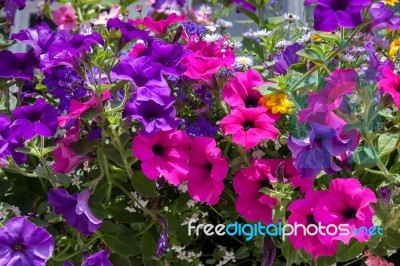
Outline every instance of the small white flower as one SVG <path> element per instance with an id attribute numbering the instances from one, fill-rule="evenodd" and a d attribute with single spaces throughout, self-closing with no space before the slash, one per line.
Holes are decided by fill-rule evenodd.
<path id="1" fill-rule="evenodd" d="M 233 27 L 233 23 L 229 21 L 222 19 L 218 19 L 216 22 L 216 24 L 220 26 L 222 28 L 229 28 Z"/>
<path id="2" fill-rule="evenodd" d="M 197 213 L 193 213 L 191 217 L 186 217 L 184 221 L 181 224 L 181 226 L 188 225 L 190 223 L 197 223 L 199 220 L 199 216 L 198 218 L 199 214 Z"/>
<path id="3" fill-rule="evenodd" d="M 252 157 L 257 159 L 261 159 L 265 154 L 262 150 L 256 150 L 252 153 Z"/>
<path id="4" fill-rule="evenodd" d="M 77 186 L 81 186 L 79 185 L 83 182 L 81 180 L 80 182 L 80 177 L 77 175 L 75 175 L 71 180 L 71 184 Z"/>
<path id="5" fill-rule="evenodd" d="M 212 32 L 216 32 L 219 28 L 220 26 L 216 24 L 215 25 L 205 26 L 208 31 Z"/>
<path id="6" fill-rule="evenodd" d="M 304 34 L 301 38 L 296 41 L 301 44 L 302 44 L 306 42 L 310 41 L 312 34 L 313 33 L 309 32 L 305 34 Z"/>
<path id="7" fill-rule="evenodd" d="M 3 220 L 7 218 L 7 215 L 10 213 L 6 210 L 1 210 L 0 213 L 0 220 Z"/>
<path id="8" fill-rule="evenodd" d="M 242 42 L 236 41 L 232 43 L 232 45 L 235 50 L 238 49 L 242 48 L 243 46 Z"/>
<path id="9" fill-rule="evenodd" d="M 274 140 L 274 143 L 275 147 L 274 147 L 276 151 L 280 149 L 281 146 L 282 148 L 282 146 L 279 141 L 279 139 L 275 139 L 277 140 Z"/>
<path id="10" fill-rule="evenodd" d="M 255 37 L 256 39 L 255 34 L 252 29 L 249 29 L 249 31 L 243 33 L 243 36 L 247 38 L 254 39 Z"/>
<path id="11" fill-rule="evenodd" d="M 252 58 L 245 56 L 239 56 L 235 58 L 235 60 L 234 67 L 236 68 L 249 67 L 253 65 L 253 61 Z"/>
<path id="12" fill-rule="evenodd" d="M 293 44 L 291 41 L 285 40 L 281 40 L 283 41 L 279 41 L 276 45 L 275 47 L 280 48 L 285 48 L 285 47 L 290 45 Z"/>
<path id="13" fill-rule="evenodd" d="M 261 30 L 257 30 L 254 34 L 255 37 L 266 37 L 271 35 L 273 33 L 270 31 L 265 30 L 267 29 L 263 29 Z"/>
<path id="14" fill-rule="evenodd" d="M 197 202 L 191 199 L 185 204 L 190 208 L 194 207 L 197 203 Z"/>
<path id="15" fill-rule="evenodd" d="M 124 209 L 131 213 L 137 212 L 136 211 L 136 209 L 128 206 L 129 207 L 127 207 Z"/>
<path id="16" fill-rule="evenodd" d="M 186 193 L 188 190 L 187 186 L 187 182 L 184 182 L 180 184 L 177 188 L 181 193 Z"/>
<path id="17" fill-rule="evenodd" d="M 198 13 L 201 15 L 206 16 L 210 15 L 212 12 L 212 8 L 210 6 L 206 5 L 201 5 L 199 9 L 198 8 Z"/>
<path id="18" fill-rule="evenodd" d="M 348 61 L 346 62 L 350 62 L 354 60 L 354 56 L 350 54 L 347 54 L 343 56 L 343 60 Z"/>
<path id="19" fill-rule="evenodd" d="M 297 14 L 289 13 L 285 13 L 284 16 L 285 20 L 289 22 L 290 23 L 300 19 L 299 16 L 295 15 Z"/>
<path id="20" fill-rule="evenodd" d="M 216 42 L 222 38 L 222 35 L 218 33 L 214 33 L 212 34 L 206 34 L 203 38 L 205 41 L 211 43 Z"/>
<path id="21" fill-rule="evenodd" d="M 20 209 L 16 206 L 11 206 L 10 208 L 14 213 L 16 216 L 21 216 L 21 214 Z"/>

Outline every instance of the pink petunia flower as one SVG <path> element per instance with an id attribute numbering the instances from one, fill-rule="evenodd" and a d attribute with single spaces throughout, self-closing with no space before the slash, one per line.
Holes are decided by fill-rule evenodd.
<path id="1" fill-rule="evenodd" d="M 112 6 L 109 12 L 110 13 L 104 12 L 103 12 L 100 14 L 98 19 L 92 19 L 91 22 L 95 25 L 106 25 L 108 20 L 113 18 L 117 18 L 121 20 L 123 20 L 123 16 L 124 15 L 120 14 L 121 7 L 118 5 L 116 4 Z"/>
<path id="2" fill-rule="evenodd" d="M 56 149 L 53 153 L 56 162 L 53 165 L 53 171 L 60 173 L 69 173 L 73 171 L 77 166 L 87 161 L 91 161 L 93 158 L 86 154 L 84 155 L 77 155 L 71 147 L 71 143 L 72 144 L 76 142 L 80 139 L 80 124 L 78 121 L 77 125 L 67 132 L 64 138 L 55 142 L 55 145 L 61 144 L 62 146 Z"/>
<path id="3" fill-rule="evenodd" d="M 150 136 L 144 136 L 142 131 L 139 131 L 132 144 L 133 153 L 138 160 L 142 161 L 141 166 L 143 172 L 145 176 L 152 180 L 156 180 L 158 177 L 162 176 L 171 184 L 176 186 L 186 179 L 189 169 L 188 161 L 190 157 L 190 153 L 191 141 L 189 136 L 184 131 L 176 130 L 172 130 L 168 131 L 162 131 Z"/>
<path id="4" fill-rule="evenodd" d="M 248 108 L 238 107 L 232 111 L 232 113 L 223 118 L 220 123 L 220 126 L 225 135 L 233 135 L 233 141 L 237 144 L 242 145 L 245 149 L 249 149 L 254 147 L 262 141 L 268 139 L 272 140 L 276 139 L 279 133 L 278 129 L 272 124 L 274 120 L 266 114 L 266 110 L 264 107 L 252 108 Z"/>
<path id="5" fill-rule="evenodd" d="M 298 199 L 293 202 L 288 206 L 288 210 L 291 211 L 291 215 L 288 218 L 288 224 L 295 226 L 295 222 L 297 225 L 303 225 L 306 227 L 310 225 L 318 225 L 315 218 L 313 213 L 316 206 L 320 199 L 328 193 L 327 191 L 310 191 L 306 193 L 306 194 L 304 199 Z M 306 234 L 301 226 L 298 226 L 297 234 L 293 234 L 289 236 L 289 240 L 294 247 L 298 250 L 303 248 L 305 252 L 310 253 L 315 257 L 322 256 L 333 256 L 336 252 L 338 245 L 339 240 L 333 240 L 326 243 L 324 241 L 319 234 L 315 235 Z"/>
<path id="6" fill-rule="evenodd" d="M 223 181 L 228 171 L 228 164 L 226 158 L 221 156 L 221 150 L 216 147 L 216 142 L 213 138 L 207 137 L 201 137 L 199 136 L 192 139 L 192 151 L 189 163 L 190 171 L 187 180 L 188 191 L 191 197 L 197 201 L 201 202 L 205 202 L 209 205 L 214 205 L 219 201 L 219 197 L 223 191 L 224 187 Z"/>
<path id="7" fill-rule="evenodd" d="M 134 25 L 142 25 L 144 26 L 156 34 L 160 34 L 165 32 L 171 24 L 184 21 L 185 17 L 184 15 L 179 16 L 175 13 L 171 13 L 166 19 L 162 20 L 155 20 L 151 17 L 145 17 L 144 19 L 134 20 L 130 20 L 130 22 Z"/>
<path id="8" fill-rule="evenodd" d="M 58 27 L 59 30 L 67 29 L 68 30 L 73 30 L 77 29 L 78 22 L 76 13 L 74 9 L 71 5 L 70 3 L 66 3 L 66 5 L 57 9 L 52 13 L 54 22 Z"/>
<path id="9" fill-rule="evenodd" d="M 227 82 L 223 89 L 222 93 L 224 101 L 228 103 L 232 107 L 243 106 L 247 108 L 253 108 L 261 106 L 260 101 L 262 95 L 256 88 L 263 84 L 263 80 L 261 76 L 257 70 L 250 69 L 246 72 L 236 72 L 234 77 Z"/>
<path id="10" fill-rule="evenodd" d="M 187 67 L 187 69 L 184 75 L 190 78 L 198 81 L 203 83 L 212 84 L 214 81 L 213 75 L 217 73 L 222 67 L 225 67 L 232 70 L 232 64 L 234 63 L 235 57 L 234 53 L 228 49 L 222 49 L 222 46 L 225 40 L 222 39 L 217 42 L 213 43 L 208 43 L 204 41 L 195 42 L 191 41 L 185 47 L 191 54 L 183 59 L 181 63 Z"/>
<path id="11" fill-rule="evenodd" d="M 272 188 L 271 182 L 278 182 L 271 174 L 270 167 L 261 160 L 253 160 L 250 167 L 241 169 L 234 175 L 233 184 L 235 190 L 238 194 L 235 204 L 237 212 L 242 216 L 248 220 L 254 222 L 262 221 L 264 224 L 268 224 L 272 223 L 272 211 L 276 204 L 277 200 L 259 191 L 261 188 L 265 187 Z"/>
<path id="12" fill-rule="evenodd" d="M 367 257 L 365 261 L 365 265 L 370 266 L 395 266 L 394 263 L 390 262 L 389 262 L 383 258 L 378 256 L 376 256 L 372 253 L 369 251 L 367 251 L 364 253 L 366 257 Z"/>
<path id="13" fill-rule="evenodd" d="M 383 92 L 390 95 L 392 98 L 397 107 L 400 109 L 400 76 L 393 73 L 393 69 L 389 66 L 385 66 L 382 71 L 384 78 L 379 81 L 378 84 L 379 89 Z"/>
<path id="14" fill-rule="evenodd" d="M 361 184 L 357 179 L 351 178 L 339 178 L 332 181 L 329 187 L 329 192 L 320 199 L 314 210 L 315 220 L 325 224 L 348 224 L 348 229 L 351 231 L 359 228 L 363 226 L 367 228 L 373 226 L 372 219 L 374 215 L 374 209 L 369 205 L 372 203 L 376 203 L 377 201 L 376 197 L 372 190 L 368 188 L 362 188 Z M 333 240 L 340 240 L 347 245 L 353 236 L 360 242 L 364 242 L 369 239 L 369 235 L 365 235 L 365 230 L 361 230 L 361 234 L 352 234 L 340 236 L 340 235 L 329 237 L 326 242 Z"/>

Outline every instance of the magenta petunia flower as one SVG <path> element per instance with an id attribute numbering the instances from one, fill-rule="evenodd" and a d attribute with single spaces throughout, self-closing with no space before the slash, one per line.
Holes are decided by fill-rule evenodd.
<path id="1" fill-rule="evenodd" d="M 101 226 L 103 222 L 94 216 L 92 212 L 89 207 L 88 202 L 90 195 L 90 191 L 87 187 L 79 193 L 75 193 L 71 195 L 63 188 L 51 188 L 48 193 L 48 202 L 50 206 L 54 207 L 56 214 L 62 214 L 66 221 L 68 225 L 74 227 L 78 231 L 83 234 L 92 234 Z"/>
<path id="2" fill-rule="evenodd" d="M 383 77 L 378 83 L 378 86 L 381 91 L 385 93 L 390 95 L 392 98 L 397 107 L 400 109 L 400 76 L 393 73 L 392 67 L 388 65 L 384 67 L 382 71 Z"/>
<path id="3" fill-rule="evenodd" d="M 216 147 L 216 142 L 213 138 L 207 137 L 201 137 L 199 136 L 192 139 L 192 151 L 189 163 L 190 171 L 187 180 L 188 191 L 191 197 L 197 201 L 201 202 L 205 202 L 209 205 L 214 205 L 219 201 L 219 197 L 223 191 L 224 187 L 223 181 L 228 171 L 228 164 L 226 158 L 221 156 L 221 150 Z"/>
<path id="4" fill-rule="evenodd" d="M 83 262 L 81 266 L 110 266 L 114 265 L 110 262 L 109 258 L 110 254 L 111 253 L 107 250 L 102 250 L 86 258 Z"/>
<path id="5" fill-rule="evenodd" d="M 59 8 L 54 11 L 53 12 L 53 20 L 60 30 L 65 29 L 70 30 L 74 30 L 76 29 L 78 24 L 76 12 L 70 3 L 68 3 L 64 6 Z"/>
<path id="6" fill-rule="evenodd" d="M 260 106 L 260 99 L 263 95 L 256 89 L 263 84 L 263 80 L 261 76 L 257 70 L 250 69 L 246 72 L 236 72 L 234 77 L 227 82 L 223 89 L 222 95 L 225 102 L 226 102 L 232 107 L 243 106 L 247 108 L 254 108 Z"/>
<path id="7" fill-rule="evenodd" d="M 55 243 L 53 237 L 43 228 L 41 228 L 32 223 L 24 217 L 14 217 L 8 221 L 0 231 L 0 265 L 22 265 L 46 265 L 46 261 L 51 257 L 53 252 Z"/>
<path id="8" fill-rule="evenodd" d="M 276 178 L 272 177 L 269 165 L 262 160 L 253 160 L 251 163 L 251 167 L 241 169 L 234 175 L 233 184 L 235 190 L 238 194 L 235 204 L 237 212 L 242 216 L 248 220 L 254 222 L 262 221 L 264 224 L 268 224 L 272 223 L 272 211 L 276 204 L 277 200 L 261 192 L 260 189 L 265 187 L 272 188 L 271 182 L 277 182 Z"/>
<path id="9" fill-rule="evenodd" d="M 332 181 L 329 187 L 329 192 L 320 199 L 314 210 L 315 220 L 325 224 L 333 224 L 337 225 L 342 224 L 349 224 L 349 230 L 357 229 L 363 226 L 367 228 L 373 226 L 372 220 L 374 215 L 374 210 L 371 206 L 371 203 L 376 203 L 377 201 L 375 194 L 370 188 L 362 188 L 361 184 L 356 178 L 339 178 Z M 348 244 L 351 238 L 354 237 L 360 242 L 364 242 L 369 239 L 370 235 L 365 235 L 365 230 L 361 230 L 361 234 L 352 234 L 340 236 L 340 235 L 330 237 L 331 239 L 327 239 L 327 243 L 332 239 L 335 240 L 340 240 L 346 244 Z"/>
<path id="10" fill-rule="evenodd" d="M 288 218 L 288 224 L 294 225 L 295 223 L 306 226 L 312 225 L 318 225 L 315 218 L 313 213 L 316 206 L 319 201 L 322 197 L 328 193 L 327 191 L 310 191 L 306 193 L 306 194 L 304 199 L 298 199 L 293 202 L 288 206 L 288 210 L 291 211 L 291 215 Z M 324 256 L 333 256 L 336 252 L 338 246 L 339 240 L 333 240 L 326 243 L 320 234 L 312 235 L 308 234 L 304 235 L 305 233 L 300 226 L 296 235 L 293 234 L 289 236 L 289 240 L 294 247 L 298 250 L 303 248 L 305 252 L 310 253 L 315 257 Z"/>
<path id="11" fill-rule="evenodd" d="M 144 19 L 134 20 L 130 20 L 129 22 L 133 25 L 142 25 L 156 34 L 159 34 L 164 33 L 171 24 L 184 21 L 184 15 L 179 16 L 175 13 L 171 13 L 166 19 L 159 20 L 155 20 L 151 17 L 145 17 Z"/>
<path id="12" fill-rule="evenodd" d="M 278 129 L 272 124 L 275 121 L 267 115 L 265 107 L 252 108 L 248 108 L 238 107 L 230 114 L 223 118 L 220 123 L 220 126 L 225 135 L 233 135 L 233 141 L 238 144 L 242 145 L 245 149 L 249 149 L 254 147 L 262 141 L 268 139 L 276 139 L 279 133 Z"/>
<path id="13" fill-rule="evenodd" d="M 53 171 L 61 173 L 69 173 L 73 171 L 77 166 L 87 161 L 91 161 L 93 158 L 87 155 L 80 155 L 76 154 L 72 148 L 70 147 L 73 143 L 77 142 L 80 138 L 80 123 L 79 123 L 65 134 L 67 135 L 62 139 L 55 142 L 54 145 L 61 144 L 61 147 L 57 148 L 53 153 L 56 162 L 53 165 Z"/>
<path id="14" fill-rule="evenodd" d="M 142 161 L 141 166 L 143 172 L 145 176 L 152 180 L 156 180 L 158 177 L 162 176 L 171 184 L 176 186 L 186 179 L 189 169 L 188 161 L 190 157 L 190 151 L 191 141 L 189 135 L 183 131 L 177 130 L 173 130 L 169 131 L 162 131 L 150 136 L 145 135 L 140 130 L 133 140 L 132 149 L 133 149 L 133 153 L 138 160 Z"/>
<path id="15" fill-rule="evenodd" d="M 371 0 L 309 0 L 304 3 L 307 5 L 313 3 L 317 3 L 314 12 L 314 28 L 321 31 L 330 32 L 334 31 L 340 26 L 346 28 L 354 28 L 358 26 L 363 22 L 361 13 L 363 6 L 367 6 L 371 4 Z"/>

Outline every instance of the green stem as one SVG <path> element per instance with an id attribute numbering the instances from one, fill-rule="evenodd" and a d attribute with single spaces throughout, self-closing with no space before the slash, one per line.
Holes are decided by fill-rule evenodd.
<path id="1" fill-rule="evenodd" d="M 114 145 L 118 150 L 120 152 L 123 163 L 126 170 L 128 174 L 129 178 L 131 178 L 133 177 L 133 173 L 131 165 L 130 166 L 125 156 L 124 155 L 125 150 L 122 144 L 119 136 L 115 129 L 116 128 L 112 128 L 113 139 L 112 140 Z"/>

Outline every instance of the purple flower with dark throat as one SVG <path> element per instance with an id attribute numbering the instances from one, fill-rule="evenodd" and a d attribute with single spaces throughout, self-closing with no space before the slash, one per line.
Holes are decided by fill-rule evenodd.
<path id="1" fill-rule="evenodd" d="M 27 265 L 43 266 L 46 265 L 46 261 L 51 257 L 54 249 L 54 238 L 43 228 L 41 228 L 32 223 L 24 217 L 16 217 L 9 220 L 0 231 L 0 265 L 18 266 Z"/>
<path id="2" fill-rule="evenodd" d="M 295 44 L 287 46 L 281 53 L 277 54 L 275 54 L 274 59 L 275 57 L 274 73 L 280 75 L 285 75 L 287 72 L 289 67 L 293 64 L 299 63 L 300 61 L 300 56 L 296 54 L 296 52 L 304 48 L 304 46 L 300 44 L 295 43 Z"/>
<path id="3" fill-rule="evenodd" d="M 288 146 L 292 153 L 292 155 L 295 160 L 295 165 L 302 177 L 317 176 L 322 169 L 328 174 L 330 175 L 341 170 L 340 166 L 335 162 L 340 160 L 341 156 L 345 156 L 350 149 L 354 141 L 350 138 L 347 138 L 340 136 L 336 129 L 316 123 L 311 122 L 311 131 L 308 138 L 300 140 L 293 138 L 291 135 L 288 140 Z"/>
<path id="4" fill-rule="evenodd" d="M 83 262 L 81 266 L 113 266 L 109 259 L 110 254 L 109 251 L 105 250 L 102 250 L 86 258 Z"/>
<path id="5" fill-rule="evenodd" d="M 354 28 L 360 25 L 363 21 L 361 13 L 363 6 L 367 6 L 371 4 L 371 0 L 315 0 L 313 1 L 306 1 L 305 4 L 317 3 L 314 12 L 314 28 L 321 31 L 330 32 L 334 31 L 340 26 L 346 28 Z"/>
<path id="6" fill-rule="evenodd" d="M 86 188 L 79 193 L 75 193 L 71 196 L 64 188 L 52 188 L 48 193 L 48 201 L 49 205 L 54 207 L 56 214 L 62 214 L 66 221 L 68 225 L 74 227 L 78 231 L 83 234 L 92 234 L 101 226 L 103 222 L 94 216 L 89 207 L 88 202 L 90 194 L 90 190 Z"/>
<path id="7" fill-rule="evenodd" d="M 114 19 L 109 19 L 107 22 L 107 29 L 109 30 L 113 29 L 117 29 L 121 31 L 121 38 L 122 42 L 126 44 L 134 39 L 151 40 L 152 38 L 147 31 L 141 30 L 129 23 L 125 22 L 122 21 L 117 18 L 112 18 Z"/>
<path id="8" fill-rule="evenodd" d="M 39 58 L 38 60 L 32 50 L 25 53 L 15 53 L 15 54 L 11 52 L 3 49 L 0 53 L 0 77 L 7 78 L 17 78 L 25 80 L 33 80 L 33 70 L 38 67 L 39 63 Z"/>

